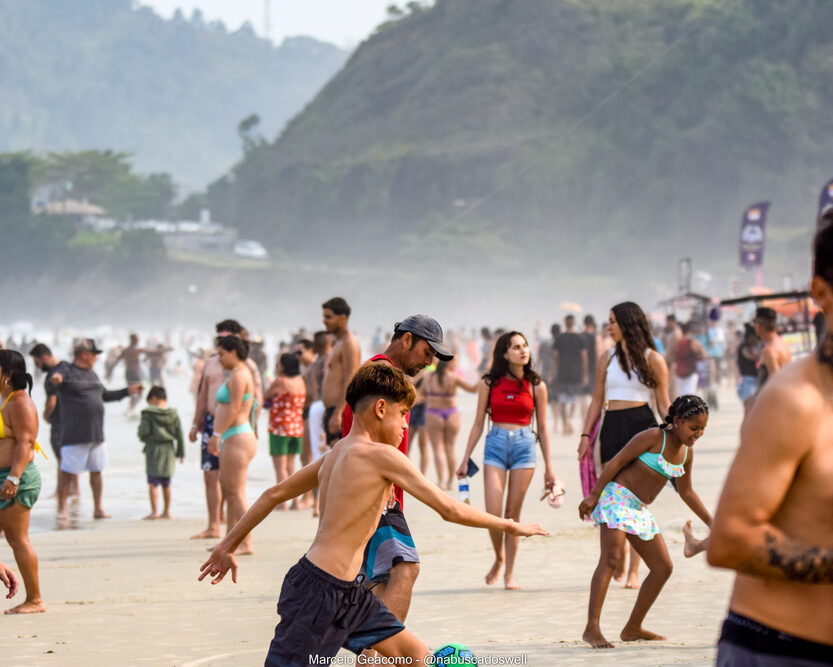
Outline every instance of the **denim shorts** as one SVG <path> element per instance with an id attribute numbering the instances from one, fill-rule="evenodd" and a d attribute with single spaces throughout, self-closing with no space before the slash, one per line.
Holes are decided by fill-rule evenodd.
<path id="1" fill-rule="evenodd" d="M 536 468 L 536 438 L 530 426 L 512 430 L 503 429 L 493 426 L 486 436 L 484 459 L 482 463 L 506 470 L 523 469 Z"/>
<path id="2" fill-rule="evenodd" d="M 741 378 L 737 388 L 737 393 L 740 400 L 744 401 L 757 393 L 758 385 L 758 378 L 755 376 L 741 376 Z"/>

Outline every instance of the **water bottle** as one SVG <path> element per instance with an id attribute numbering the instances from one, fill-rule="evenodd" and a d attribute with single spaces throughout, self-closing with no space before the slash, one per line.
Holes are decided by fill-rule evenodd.
<path id="1" fill-rule="evenodd" d="M 459 500 L 465 503 L 470 504 L 470 500 L 469 485 L 467 480 L 463 481 L 460 481 L 458 485 L 459 495 Z"/>

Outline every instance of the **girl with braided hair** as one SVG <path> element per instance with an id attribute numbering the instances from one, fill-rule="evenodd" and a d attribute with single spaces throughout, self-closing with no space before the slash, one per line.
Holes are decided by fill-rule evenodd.
<path id="1" fill-rule="evenodd" d="M 656 349 L 646 315 L 636 303 L 625 302 L 613 306 L 609 314 L 608 332 L 616 346 L 600 355 L 597 362 L 593 397 L 587 412 L 578 449 L 578 458 L 592 457 L 592 441 L 590 435 L 598 431 L 601 463 L 603 468 L 615 457 L 636 434 L 658 425 L 650 404 L 653 399 L 661 415 L 667 414 L 669 406 L 667 365 L 664 358 Z M 635 551 L 631 549 L 626 588 L 639 588 L 639 559 Z M 621 568 L 614 576 L 619 581 L 624 575 L 625 559 L 622 555 Z M 604 407 L 605 413 L 599 429 L 598 424 Z"/>
<path id="2" fill-rule="evenodd" d="M 666 638 L 642 628 L 644 618 L 671 574 L 672 564 L 661 532 L 647 506 L 655 500 L 669 480 L 674 480 L 680 497 L 705 524 L 711 525 L 712 517 L 694 490 L 691 477 L 693 462 L 693 445 L 702 436 L 708 421 L 708 405 L 699 396 L 687 395 L 677 398 L 670 407 L 662 425 L 639 433 L 608 463 L 590 494 L 579 505 L 580 518 L 588 517 L 601 528 L 601 554 L 591 582 L 587 625 L 582 638 L 594 648 L 613 648 L 600 631 L 600 615 L 610 581 L 622 558 L 623 544 L 627 540 L 649 567 L 649 573 L 641 587 L 631 615 L 620 634 L 622 641 L 647 640 L 662 640 Z"/>

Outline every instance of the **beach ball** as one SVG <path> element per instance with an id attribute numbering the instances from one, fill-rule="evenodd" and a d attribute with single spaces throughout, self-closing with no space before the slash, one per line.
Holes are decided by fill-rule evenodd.
<path id="1" fill-rule="evenodd" d="M 449 643 L 434 652 L 435 665 L 470 665 L 475 664 L 474 655 L 472 651 L 464 645 L 459 643 Z"/>

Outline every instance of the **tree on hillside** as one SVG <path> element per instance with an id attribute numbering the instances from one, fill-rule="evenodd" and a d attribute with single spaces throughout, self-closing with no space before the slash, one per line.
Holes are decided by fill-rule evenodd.
<path id="1" fill-rule="evenodd" d="M 26 154 L 0 154 L 0 235 L 3 239 L 4 248 L 14 247 L 14 242 L 20 233 L 29 227 L 31 221 L 29 197 L 30 179 L 30 170 L 31 166 Z"/>
<path id="2" fill-rule="evenodd" d="M 238 123 L 238 136 L 240 137 L 244 154 L 249 152 L 258 145 L 265 143 L 265 139 L 257 130 L 260 123 L 260 117 L 256 114 L 251 114 Z"/>
<path id="3" fill-rule="evenodd" d="M 36 185 L 60 184 L 66 197 L 78 200 L 85 200 L 103 207 L 114 217 L 151 218 L 163 218 L 169 215 L 175 189 L 169 174 L 158 173 L 142 176 L 134 173 L 129 154 L 122 152 L 88 150 L 78 152 L 50 153 L 38 170 Z"/>

